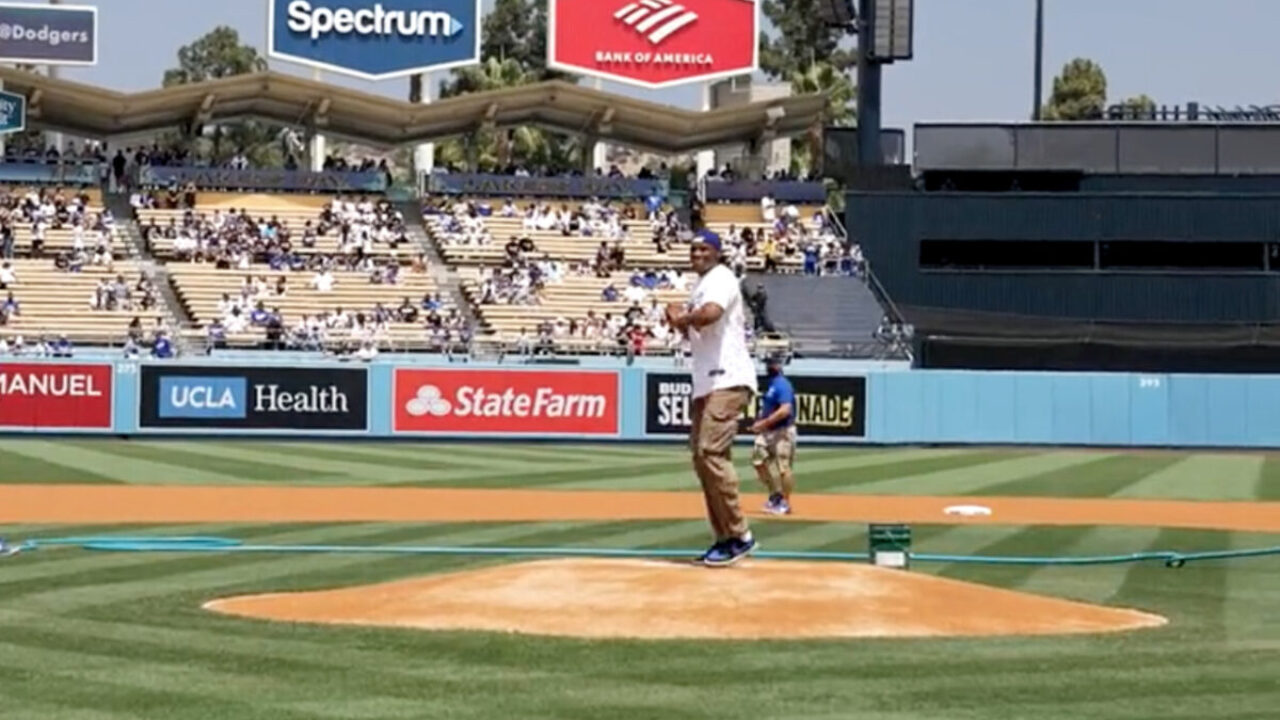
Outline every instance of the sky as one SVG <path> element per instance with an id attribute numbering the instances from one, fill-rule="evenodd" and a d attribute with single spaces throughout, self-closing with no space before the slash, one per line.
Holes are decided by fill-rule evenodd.
<path id="1" fill-rule="evenodd" d="M 1182 105 L 1189 101 L 1228 106 L 1280 104 L 1280 46 L 1280 0 L 1046 0 L 1044 82 L 1046 99 L 1054 76 L 1073 57 L 1088 57 L 1100 63 L 1107 76 L 1110 102 L 1145 92 L 1161 104 Z M 1032 106 L 1034 0 L 916 0 L 915 58 L 885 67 L 883 78 L 883 125 L 904 128 L 926 121 L 1021 121 L 1029 119 Z M 158 88 L 165 69 L 176 64 L 177 48 L 220 24 L 230 25 L 265 54 L 267 0 L 71 0 L 66 4 L 96 4 L 100 10 L 100 65 L 90 68 L 63 68 L 63 77 L 118 90 L 133 91 Z M 696 87 L 647 92 L 606 83 L 605 89 L 673 105 L 695 106 L 701 96 Z M 326 74 L 325 80 L 378 93 L 407 98 L 407 79 L 373 83 Z M 271 60 L 272 69 L 310 76 L 311 69 Z"/>

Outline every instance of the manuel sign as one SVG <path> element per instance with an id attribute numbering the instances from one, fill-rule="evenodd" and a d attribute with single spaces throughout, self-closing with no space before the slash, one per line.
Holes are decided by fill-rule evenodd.
<path id="1" fill-rule="evenodd" d="M 370 80 L 380 80 L 478 63 L 480 54 L 480 0 L 268 0 L 268 50 L 271 57 Z"/>
<path id="2" fill-rule="evenodd" d="M 695 81 L 707 81 L 755 72 L 758 66 L 759 22 L 757 0 L 549 0 L 548 65 L 554 68 L 646 88 L 662 88 Z"/>

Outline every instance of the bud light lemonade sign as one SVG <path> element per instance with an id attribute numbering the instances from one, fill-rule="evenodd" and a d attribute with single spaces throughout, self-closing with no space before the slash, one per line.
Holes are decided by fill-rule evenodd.
<path id="1" fill-rule="evenodd" d="M 271 57 L 371 80 L 379 80 L 477 63 L 480 55 L 480 0 L 269 0 L 269 53 Z"/>

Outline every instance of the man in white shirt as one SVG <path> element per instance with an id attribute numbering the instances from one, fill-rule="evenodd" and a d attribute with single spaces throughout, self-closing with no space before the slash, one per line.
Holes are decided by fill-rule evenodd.
<path id="1" fill-rule="evenodd" d="M 741 508 L 738 477 L 731 461 L 731 448 L 739 429 L 738 424 L 756 388 L 756 370 L 745 341 L 745 314 L 738 280 L 730 269 L 721 263 L 722 241 L 715 233 L 703 231 L 694 236 L 690 251 L 692 267 L 699 277 L 688 306 L 674 303 L 667 307 L 667 320 L 672 328 L 689 336 L 693 358 L 692 424 L 690 438 L 694 467 L 702 486 L 715 541 L 700 560 L 706 566 L 724 566 L 734 564 L 757 548 Z"/>

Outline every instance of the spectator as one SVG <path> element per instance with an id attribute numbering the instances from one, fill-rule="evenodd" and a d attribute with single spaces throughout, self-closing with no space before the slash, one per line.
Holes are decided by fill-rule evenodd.
<path id="1" fill-rule="evenodd" d="M 7 261 L 0 265 L 0 289 L 8 289 L 17 281 L 17 277 L 11 263 Z"/>
<path id="2" fill-rule="evenodd" d="M 332 291 L 335 281 L 332 273 L 328 268 L 324 268 L 315 274 L 311 282 L 312 285 L 318 292 L 327 293 Z"/>
<path id="3" fill-rule="evenodd" d="M 14 316 L 22 315 L 19 301 L 15 298 L 13 292 L 9 291 L 5 300 L 0 306 L 0 325 L 7 325 L 10 319 Z"/>
<path id="4" fill-rule="evenodd" d="M 617 302 L 619 298 L 619 294 L 613 283 L 609 283 L 602 291 L 601 296 L 602 300 L 606 302 Z"/>
<path id="5" fill-rule="evenodd" d="M 226 328 L 220 318 L 216 318 L 206 327 L 206 338 L 209 349 L 222 349 L 226 347 Z"/>
<path id="6" fill-rule="evenodd" d="M 152 357 L 158 359 L 169 359 L 174 357 L 174 348 L 166 332 L 162 331 L 157 331 L 151 353 Z"/>
<path id="7" fill-rule="evenodd" d="M 419 315 L 419 310 L 411 301 L 409 297 L 405 297 L 396 312 L 399 322 L 416 323 Z"/>
<path id="8" fill-rule="evenodd" d="M 59 358 L 71 358 L 74 352 L 73 347 L 66 334 L 61 334 L 58 338 L 50 347 L 50 353 L 52 357 Z"/>

